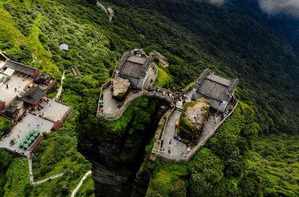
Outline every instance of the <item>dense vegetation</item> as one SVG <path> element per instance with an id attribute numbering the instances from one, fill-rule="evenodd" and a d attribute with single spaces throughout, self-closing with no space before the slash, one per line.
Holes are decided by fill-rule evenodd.
<path id="1" fill-rule="evenodd" d="M 9 166 L 13 160 L 13 156 L 6 152 L 7 151 L 0 150 L 0 159 L 1 157 L 0 164 L 0 175 L 1 173 L 0 180 L 0 186 L 1 184 L 0 191 L 1 196 L 4 192 L 4 189 L 3 184 L 4 186 L 6 182 L 8 177 L 7 178 L 6 172 Z"/>
<path id="2" fill-rule="evenodd" d="M 127 111 L 124 117 L 112 123 L 100 122 L 95 118 L 96 104 L 100 85 L 108 79 L 122 53 L 128 49 L 141 47 L 148 51 L 156 50 L 168 57 L 170 64 L 168 69 L 159 68 L 159 85 L 176 89 L 184 87 L 195 79 L 204 68 L 209 67 L 226 76 L 241 78 L 241 83 L 237 93 L 242 102 L 233 117 L 220 129 L 215 138 L 211 139 L 207 147 L 201 150 L 190 163 L 172 164 L 159 161 L 145 165 L 153 174 L 147 196 L 201 196 L 208 193 L 212 196 L 252 196 L 260 194 L 271 196 L 298 196 L 298 138 L 295 133 L 299 131 L 298 104 L 298 58 L 289 50 L 291 46 L 270 30 L 270 26 L 264 26 L 262 14 L 250 14 L 246 6 L 247 1 L 234 1 L 223 8 L 216 7 L 203 3 L 199 4 L 192 1 L 152 0 L 145 1 L 137 0 L 133 1 L 113 0 L 106 1 L 115 11 L 116 15 L 111 24 L 101 9 L 83 0 L 0 0 L 0 49 L 16 60 L 35 66 L 59 79 L 63 70 L 67 71 L 62 101 L 71 106 L 73 111 L 64 128 L 49 136 L 44 140 L 34 159 L 34 173 L 37 179 L 62 171 L 66 173 L 63 178 L 52 180 L 49 184 L 31 187 L 28 178 L 27 161 L 3 151 L 0 152 L 0 196 L 65 196 L 69 194 L 84 173 L 90 169 L 90 165 L 77 150 L 78 136 L 91 138 L 94 143 L 106 141 L 127 145 L 128 149 L 105 159 L 125 162 L 128 166 L 134 162 L 133 151 L 136 140 L 148 124 L 157 106 L 156 102 L 143 98 Z M 87 196 L 91 195 L 92 180 L 89 179 L 80 194 Z M 82 75 L 74 76 L 68 71 L 74 66 L 78 68 Z M 61 51 L 58 46 L 63 43 L 69 44 L 70 51 Z M 88 148 L 90 144 L 87 140 L 82 146 Z M 124 136 L 128 139 L 125 143 L 120 143 Z M 268 132 L 276 135 L 265 136 Z M 289 133 L 284 135 L 276 133 Z"/>
<path id="3" fill-rule="evenodd" d="M 172 63 L 179 66 L 172 66 L 170 69 L 175 78 L 175 82 L 180 85 L 184 85 L 193 78 L 201 72 L 203 68 L 208 66 L 221 71 L 230 76 L 237 76 L 242 79 L 241 82 L 242 88 L 240 96 L 244 99 L 249 99 L 258 106 L 258 114 L 260 121 L 263 121 L 263 128 L 264 132 L 293 132 L 298 132 L 298 111 L 292 107 L 298 100 L 297 76 L 299 71 L 298 66 L 298 59 L 291 51 L 292 46 L 274 33 L 265 23 L 265 15 L 261 13 L 258 9 L 250 10 L 249 1 L 233 1 L 224 7 L 217 7 L 207 4 L 199 4 L 193 1 L 183 1 L 179 3 L 172 0 L 160 1 L 156 0 L 152 1 L 130 1 L 114 0 L 113 2 L 126 6 L 130 6 L 130 9 L 145 8 L 155 13 L 157 12 L 176 22 L 176 30 L 171 31 L 176 33 L 178 41 L 172 40 L 161 36 L 161 31 L 165 29 L 165 25 L 159 32 L 159 38 L 156 38 L 154 29 L 146 28 L 146 31 L 138 30 L 145 34 L 146 40 L 140 40 L 152 46 L 152 43 L 163 43 L 163 49 L 171 52 L 171 57 L 175 56 Z"/>
<path id="4" fill-rule="evenodd" d="M 0 117 L 0 137 L 1 137 L 6 134 L 7 134 L 10 129 L 11 126 L 10 121 L 3 117 Z"/>
<path id="5" fill-rule="evenodd" d="M 158 87 L 163 87 L 165 88 L 170 87 L 170 86 L 172 82 L 172 77 L 169 73 L 169 72 L 167 68 L 163 68 L 163 67 L 159 65 L 158 68 L 158 78 L 157 76 L 156 84 L 154 84 Z"/>
<path id="6" fill-rule="evenodd" d="M 210 140 L 206 148 L 201 149 L 190 162 L 178 164 L 171 164 L 160 161 L 154 163 L 148 162 L 148 168 L 154 169 L 152 179 L 147 193 L 147 197 L 166 196 L 249 196 L 299 196 L 298 180 L 299 176 L 298 172 L 298 136 L 279 135 L 257 138 L 261 128 L 256 121 L 256 113 L 253 107 L 245 103 L 241 103 L 231 118 L 224 124 L 215 137 Z"/>

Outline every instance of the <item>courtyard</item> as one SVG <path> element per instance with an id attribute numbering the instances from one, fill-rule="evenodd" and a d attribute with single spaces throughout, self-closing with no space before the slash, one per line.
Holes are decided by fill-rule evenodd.
<path id="1" fill-rule="evenodd" d="M 23 119 L 14 126 L 8 135 L 3 137 L 0 142 L 0 147 L 23 155 L 27 155 L 29 153 L 28 150 L 30 147 L 34 142 L 34 140 L 36 140 L 38 136 L 37 136 L 33 136 L 37 134 L 33 134 L 36 133 L 39 135 L 50 132 L 54 125 L 54 123 L 34 115 L 28 113 Z M 30 136 L 29 140 L 27 138 Z"/>

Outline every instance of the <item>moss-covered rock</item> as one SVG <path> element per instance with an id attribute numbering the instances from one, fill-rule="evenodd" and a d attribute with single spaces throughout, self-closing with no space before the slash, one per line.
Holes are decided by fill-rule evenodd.
<path id="1" fill-rule="evenodd" d="M 158 65 L 158 75 L 156 80 L 155 85 L 159 87 L 169 87 L 173 80 L 171 75 L 168 70 L 160 65 Z"/>
<path id="2" fill-rule="evenodd" d="M 180 118 L 179 127 L 179 135 L 183 137 L 183 138 L 192 139 L 197 139 L 199 136 L 201 132 L 203 127 L 209 116 L 209 105 L 206 99 L 202 98 L 199 99 L 199 100 L 186 103 L 184 106 L 183 112 Z"/>

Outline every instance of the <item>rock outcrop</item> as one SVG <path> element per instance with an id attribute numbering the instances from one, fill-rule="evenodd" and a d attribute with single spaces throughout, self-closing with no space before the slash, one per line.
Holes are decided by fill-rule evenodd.
<path id="1" fill-rule="evenodd" d="M 199 136 L 202 129 L 209 116 L 209 107 L 210 107 L 207 100 L 203 98 L 201 98 L 198 100 L 193 102 L 187 103 L 184 107 L 184 112 L 182 116 L 181 117 L 179 126 L 180 130 L 180 134 L 182 134 L 182 137 L 186 137 L 188 138 L 195 139 Z"/>
<path id="2" fill-rule="evenodd" d="M 117 99 L 122 99 L 126 94 L 127 93 L 130 86 L 130 84 L 129 80 L 120 78 L 117 78 L 112 80 L 113 90 L 113 97 L 115 97 Z"/>

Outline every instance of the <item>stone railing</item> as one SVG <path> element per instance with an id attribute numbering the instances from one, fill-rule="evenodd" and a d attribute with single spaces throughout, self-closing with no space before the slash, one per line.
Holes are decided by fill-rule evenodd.
<path id="1" fill-rule="evenodd" d="M 186 155 L 186 158 L 181 161 L 189 161 L 194 155 L 198 150 L 201 147 L 205 145 L 210 138 L 211 137 L 216 133 L 214 132 L 213 134 L 209 136 L 203 141 L 199 143 L 194 147 L 192 149 L 188 155 Z M 229 114 L 222 119 L 215 127 L 215 132 L 225 121 L 226 120 L 230 117 L 235 110 L 238 105 L 238 101 L 237 101 L 233 108 L 229 113 Z"/>
<path id="2" fill-rule="evenodd" d="M 138 91 L 140 92 L 134 94 L 128 95 L 126 99 L 122 105 L 118 110 L 111 114 L 106 114 L 100 109 L 104 109 L 101 102 L 105 102 L 103 100 L 103 92 L 105 88 L 111 88 L 111 83 L 107 82 L 102 86 L 100 96 L 98 103 L 97 113 L 97 117 L 102 118 L 108 120 L 115 120 L 120 118 L 126 110 L 131 103 L 138 98 L 142 96 L 145 96 L 158 98 L 172 104 L 173 103 L 175 102 L 174 93 L 171 91 L 167 89 L 153 90 L 146 90 Z"/>
<path id="3" fill-rule="evenodd" d="M 154 137 L 154 141 L 155 141 L 153 146 L 152 153 L 155 157 L 160 154 L 161 140 L 162 137 L 166 127 L 168 121 L 170 116 L 174 112 L 175 108 L 172 108 L 165 113 L 160 120 L 158 125 L 158 129 L 157 129 Z"/>

